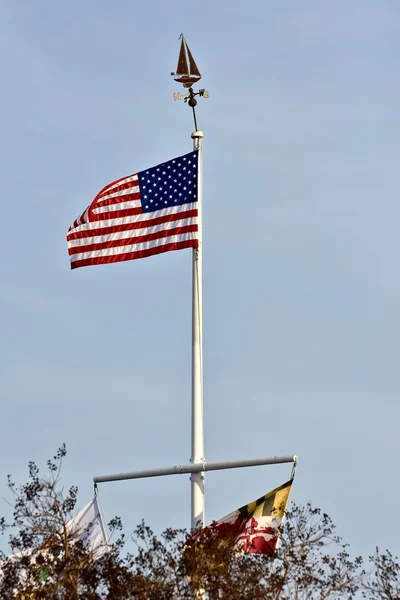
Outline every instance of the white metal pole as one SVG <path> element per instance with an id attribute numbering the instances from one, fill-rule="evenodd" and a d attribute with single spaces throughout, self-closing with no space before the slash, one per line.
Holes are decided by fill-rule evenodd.
<path id="1" fill-rule="evenodd" d="M 198 213 L 198 248 L 193 249 L 192 286 L 192 424 L 191 429 L 192 435 L 191 464 L 204 463 L 204 429 L 203 406 L 203 371 L 202 366 L 203 362 L 202 349 L 202 189 L 203 179 L 202 146 L 203 133 L 199 131 L 194 131 L 191 136 L 193 140 L 193 149 L 198 151 L 197 197 Z M 205 505 L 204 472 L 191 473 L 191 528 L 204 527 L 205 523 Z"/>
<path id="2" fill-rule="evenodd" d="M 228 461 L 200 462 L 194 466 L 191 464 L 183 464 L 166 467 L 114 474 L 99 476 L 95 476 L 93 480 L 95 484 L 99 483 L 115 481 L 173 475 L 230 469 L 289 463 L 294 463 L 291 478 L 294 476 L 294 470 L 298 460 L 296 455 L 286 455 L 267 457 L 248 459 L 232 460 Z"/>

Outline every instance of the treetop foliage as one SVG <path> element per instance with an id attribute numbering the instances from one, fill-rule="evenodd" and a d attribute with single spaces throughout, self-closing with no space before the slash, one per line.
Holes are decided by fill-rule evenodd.
<path id="1" fill-rule="evenodd" d="M 198 533 L 194 542 L 191 532 L 168 528 L 159 537 L 142 521 L 131 535 L 136 550 L 132 554 L 125 551 L 126 538 L 119 517 L 109 523 L 110 532 L 118 537 L 98 556 L 91 551 L 82 535 L 71 530 L 68 525 L 75 513 L 78 489 L 75 485 L 64 491 L 61 485 L 61 467 L 67 452 L 64 444 L 48 463 L 44 476 L 33 461 L 28 464 L 28 482 L 18 487 L 9 476 L 8 485 L 12 499 L 13 517 L 9 523 L 4 517 L 0 519 L 0 532 L 8 537 L 10 554 L 0 553 L 0 599 L 23 600 L 112 600 L 197 600 L 202 597 L 211 600 L 346 600 L 361 598 L 372 600 L 400 600 L 400 563 L 389 551 L 382 553 L 378 550 L 366 560 L 361 557 L 352 557 L 348 545 L 337 535 L 335 525 L 327 514 L 309 504 L 304 506 L 292 505 L 286 514 L 276 553 L 270 556 L 239 554 L 228 533 L 210 528 Z"/>

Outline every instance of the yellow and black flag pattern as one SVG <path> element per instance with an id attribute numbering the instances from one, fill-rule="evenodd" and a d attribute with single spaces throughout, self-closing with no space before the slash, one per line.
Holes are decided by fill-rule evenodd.
<path id="1" fill-rule="evenodd" d="M 275 551 L 281 526 L 289 497 L 293 481 L 292 479 L 256 500 L 236 510 L 215 522 L 209 527 L 213 530 L 217 529 L 221 534 L 225 533 L 230 536 L 234 535 L 234 544 L 245 553 L 254 554 L 270 554 Z"/>

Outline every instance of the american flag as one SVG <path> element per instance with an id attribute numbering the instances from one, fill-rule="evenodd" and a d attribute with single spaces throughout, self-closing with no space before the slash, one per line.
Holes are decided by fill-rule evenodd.
<path id="1" fill-rule="evenodd" d="M 169 251 L 198 246 L 197 172 L 198 168 L 198 150 L 113 182 L 103 188 L 83 214 L 74 221 L 67 234 L 68 249 L 72 269 L 85 266 L 131 260 Z"/>

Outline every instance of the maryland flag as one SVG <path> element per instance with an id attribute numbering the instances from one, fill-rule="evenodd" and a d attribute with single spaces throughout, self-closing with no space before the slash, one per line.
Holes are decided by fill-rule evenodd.
<path id="1" fill-rule="evenodd" d="M 234 537 L 234 545 L 244 553 L 251 554 L 261 554 L 268 555 L 273 554 L 277 546 L 278 539 L 293 480 L 291 480 L 256 500 L 234 511 L 206 528 L 204 533 L 215 531 L 222 537 Z"/>

